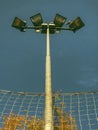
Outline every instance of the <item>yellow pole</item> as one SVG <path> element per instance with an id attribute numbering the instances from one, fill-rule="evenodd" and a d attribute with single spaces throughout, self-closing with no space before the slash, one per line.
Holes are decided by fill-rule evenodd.
<path id="1" fill-rule="evenodd" d="M 50 48 L 50 41 L 49 32 L 49 28 L 47 28 L 47 37 L 46 41 L 47 39 L 46 43 L 47 41 L 46 48 L 46 68 L 45 83 L 45 129 L 43 130 L 53 130 L 53 120 L 52 105 L 52 91 L 51 76 L 51 63 Z"/>

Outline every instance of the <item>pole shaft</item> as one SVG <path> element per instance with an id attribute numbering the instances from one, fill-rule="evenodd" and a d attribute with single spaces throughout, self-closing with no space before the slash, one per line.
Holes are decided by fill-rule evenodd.
<path id="1" fill-rule="evenodd" d="M 46 48 L 46 68 L 45 83 L 45 129 L 43 130 L 53 130 L 53 120 L 52 105 L 52 91 L 51 76 L 51 63 L 50 48 L 50 41 L 49 32 L 49 28 L 47 28 L 47 35 L 46 39 L 47 37 L 46 41 L 47 39 L 46 43 L 47 41 Z"/>

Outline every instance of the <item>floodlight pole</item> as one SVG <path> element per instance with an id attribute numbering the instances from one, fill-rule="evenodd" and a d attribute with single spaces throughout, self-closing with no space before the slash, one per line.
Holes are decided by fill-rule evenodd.
<path id="1" fill-rule="evenodd" d="M 44 130 L 53 130 L 53 114 L 52 109 L 53 111 L 52 106 L 52 88 L 51 73 L 51 62 L 50 47 L 50 37 L 49 28 L 47 28 L 46 44 L 46 66 L 45 70 L 46 68 L 45 73 L 45 116 L 44 114 L 45 118 L 45 123 Z"/>
<path id="2" fill-rule="evenodd" d="M 23 21 L 17 17 L 16 16 L 12 24 L 12 27 L 16 27 L 14 28 L 21 30 L 19 31 L 24 32 L 26 28 L 27 29 L 35 29 L 36 31 L 37 32 L 46 33 L 46 60 L 45 77 L 45 111 L 44 115 L 45 121 L 44 119 L 45 123 L 44 130 L 52 130 L 54 129 L 53 124 L 53 112 L 52 95 L 52 89 L 51 72 L 51 63 L 50 46 L 50 34 L 53 34 L 59 32 L 61 30 L 70 30 L 74 32 L 84 26 L 84 24 L 80 18 L 81 17 L 77 17 L 73 22 L 69 22 L 66 24 L 70 26 L 68 28 L 62 27 L 66 20 L 66 18 L 58 14 L 56 14 L 56 16 L 54 20 L 55 21 L 49 24 L 45 23 L 44 24 L 40 13 L 37 14 L 29 18 L 31 19 L 31 20 L 34 25 L 35 26 L 26 26 L 26 22 Z"/>

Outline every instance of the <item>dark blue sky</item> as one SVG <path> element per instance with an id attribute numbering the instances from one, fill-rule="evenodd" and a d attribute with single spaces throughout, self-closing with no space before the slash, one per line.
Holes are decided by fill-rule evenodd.
<path id="1" fill-rule="evenodd" d="M 0 0 L 0 89 L 16 91 L 26 91 L 39 92 L 37 91 L 44 92 L 45 72 L 45 58 L 46 36 L 38 33 L 38 34 L 33 30 L 27 30 L 24 34 L 15 29 L 11 27 L 12 22 L 15 16 L 27 21 L 27 25 L 32 25 L 31 21 L 30 21 L 29 17 L 35 14 L 40 12 L 43 16 L 44 22 L 50 22 L 54 19 L 56 12 L 68 18 L 66 20 L 73 20 L 79 15 L 85 24 L 85 27 L 81 29 L 75 33 L 68 31 L 63 31 L 59 34 L 51 35 L 51 45 L 52 67 L 52 81 L 53 91 L 73 92 L 74 91 L 92 91 L 97 90 L 98 84 L 98 0 L 7 0 L 9 1 L 4 0 Z"/>

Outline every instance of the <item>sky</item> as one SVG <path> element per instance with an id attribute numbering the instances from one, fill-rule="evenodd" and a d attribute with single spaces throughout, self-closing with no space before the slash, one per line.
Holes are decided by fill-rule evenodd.
<path id="1" fill-rule="evenodd" d="M 35 30 L 26 30 L 26 32 L 21 32 L 16 29 L 11 27 L 13 21 L 15 16 L 16 16 L 23 20 L 27 20 L 27 25 L 32 25 L 31 20 L 30 22 L 30 17 L 40 12 L 42 15 L 44 22 L 48 23 L 52 22 L 57 12 L 68 19 L 66 21 L 73 20 L 79 15 L 86 25 L 75 33 L 71 31 L 61 31 L 60 34 L 55 34 L 50 36 L 51 49 L 52 71 L 52 86 L 54 92 L 69 92 L 90 91 L 94 91 L 98 90 L 98 25 L 97 27 L 98 21 L 98 0 L 7 0 L 9 1 L 4 0 L 0 0 L 0 90 L 22 91 L 29 92 L 44 92 L 45 84 L 45 66 L 46 44 L 46 34 L 35 33 Z"/>

